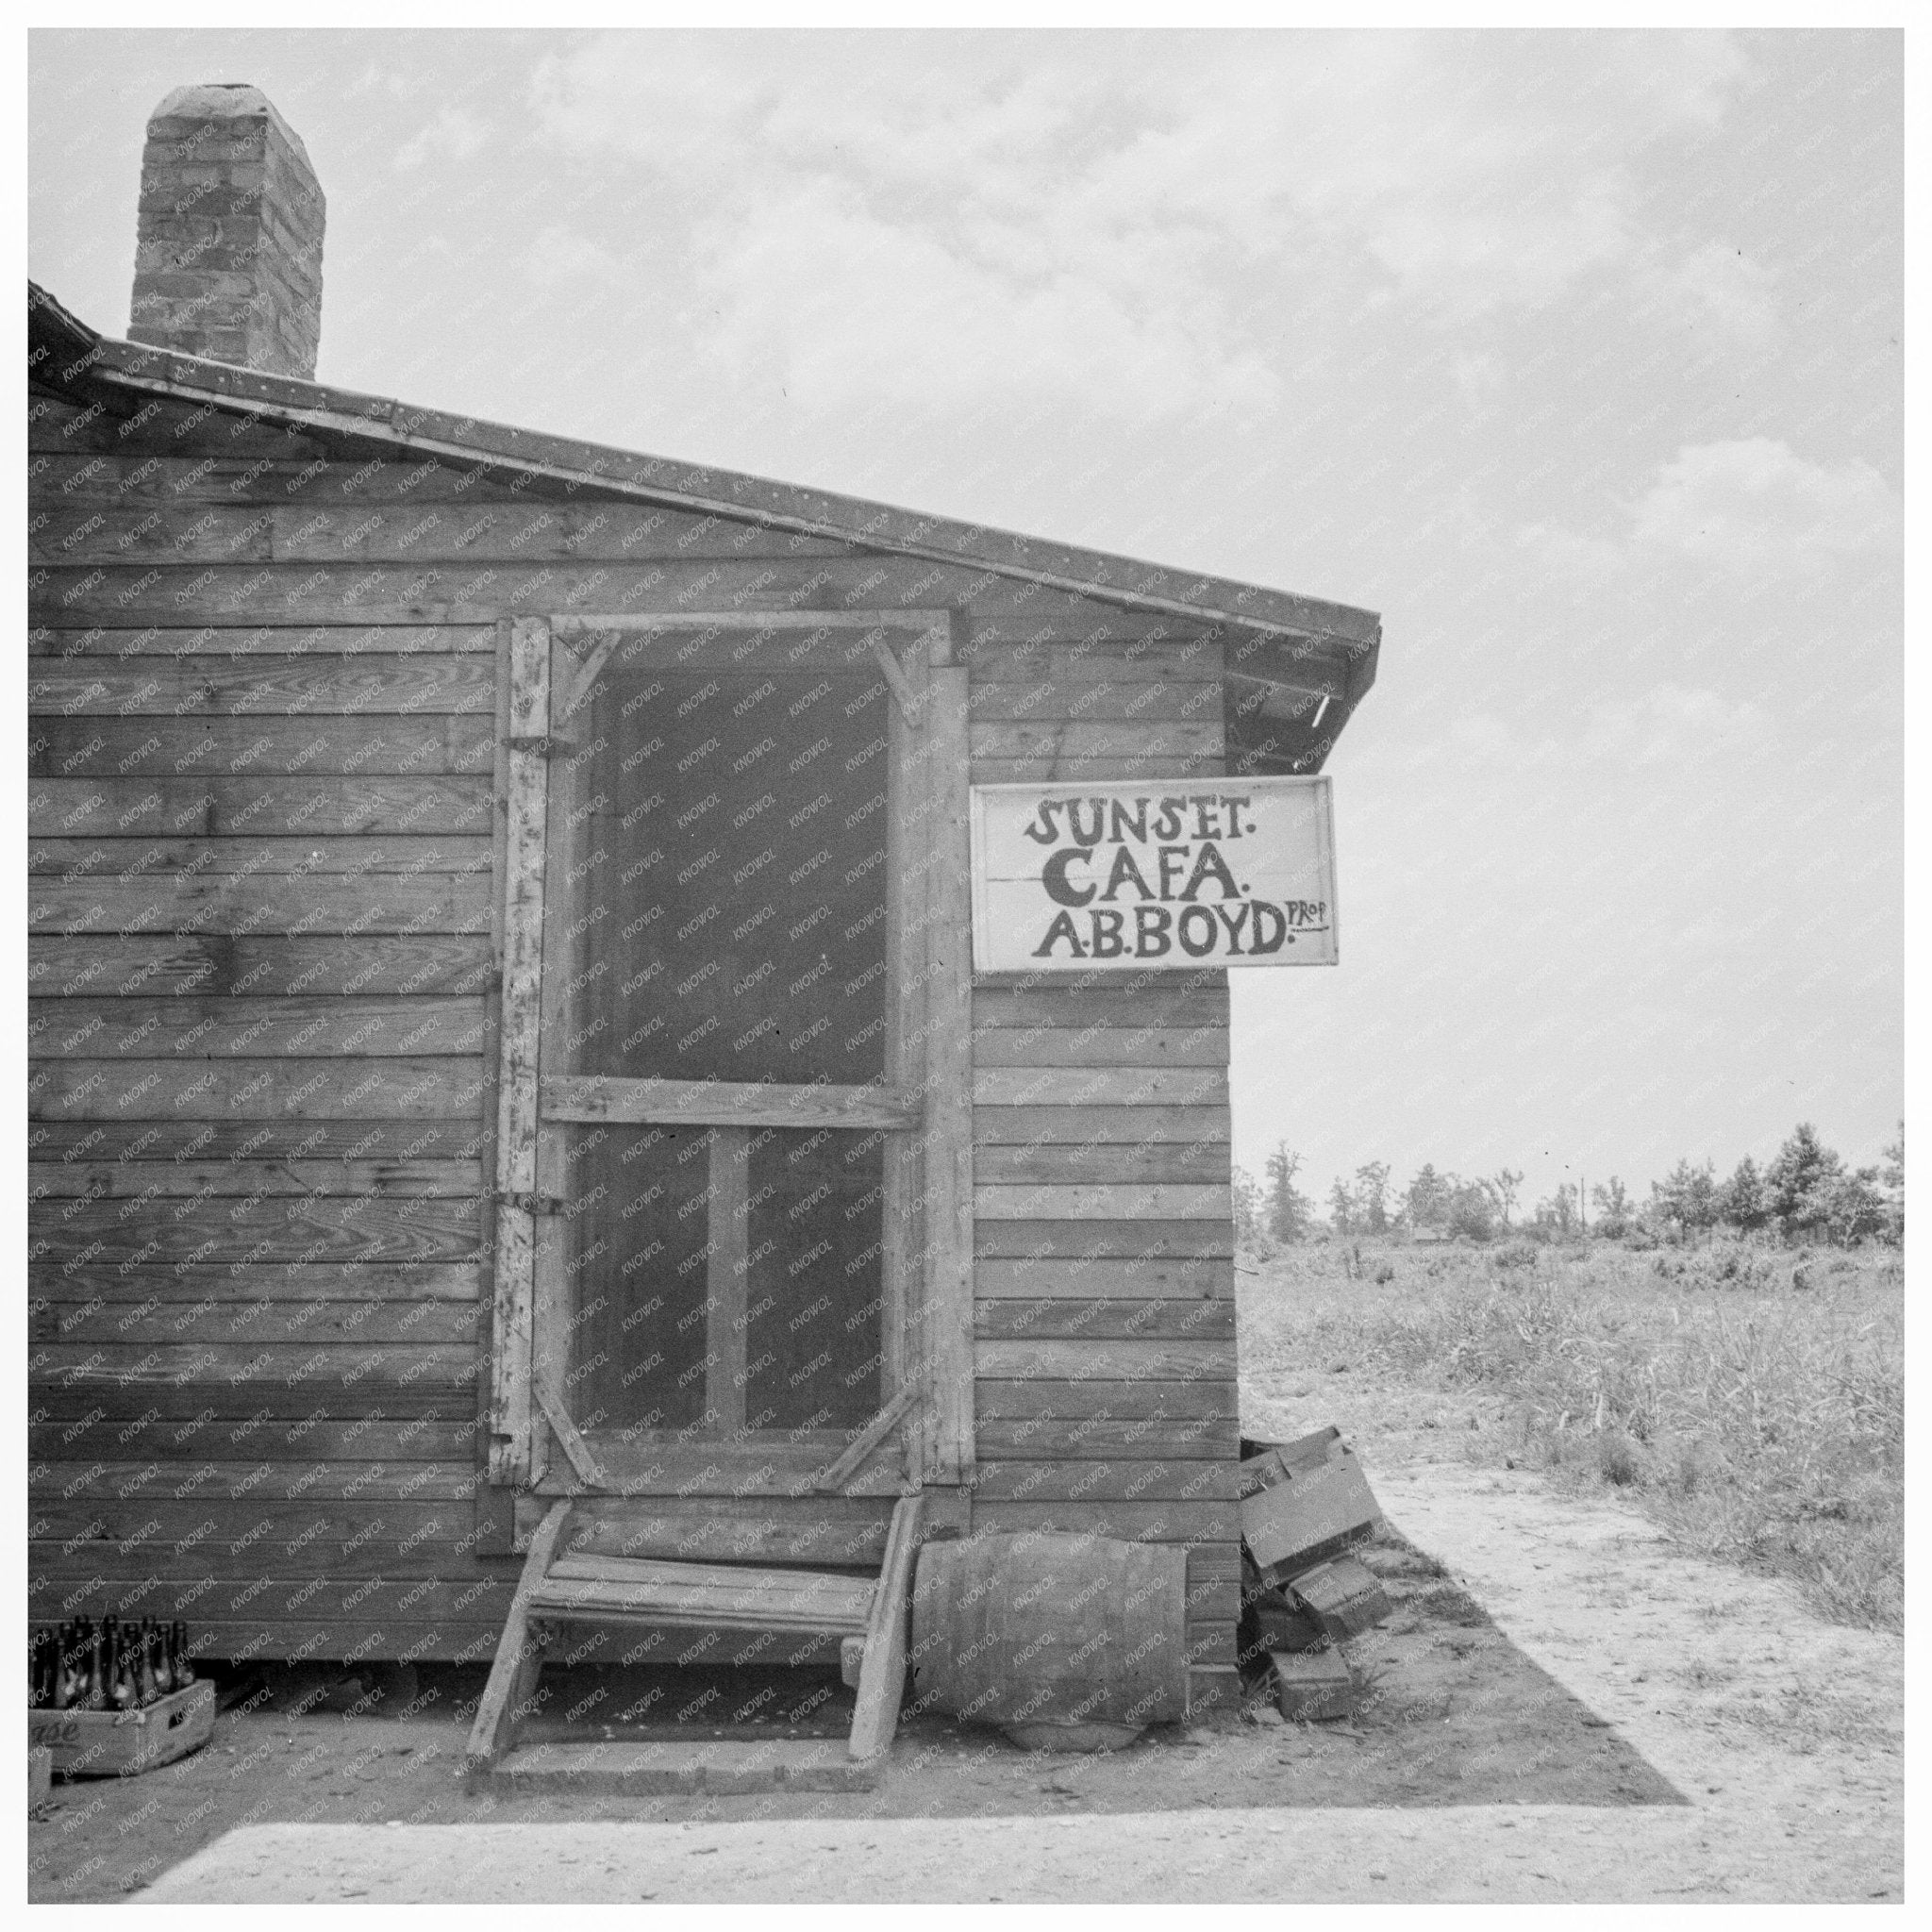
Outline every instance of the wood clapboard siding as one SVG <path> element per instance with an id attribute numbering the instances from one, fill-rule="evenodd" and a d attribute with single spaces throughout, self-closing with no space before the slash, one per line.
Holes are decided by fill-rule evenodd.
<path id="1" fill-rule="evenodd" d="M 310 1497 L 320 1501 L 458 1501 L 473 1497 L 478 1479 L 473 1459 L 439 1464 L 413 1460 L 397 1467 L 360 1461 L 329 1461 L 291 1457 L 219 1462 L 203 1458 L 192 1464 L 174 1462 L 99 1462 L 89 1464 L 63 1486 L 76 1499 L 90 1501 L 202 1501 L 231 1500 L 289 1501 Z"/>
<path id="2" fill-rule="evenodd" d="M 333 932 L 358 937 L 365 933 L 481 932 L 489 930 L 489 874 L 396 875 L 381 874 L 305 875 L 260 872 L 252 874 L 214 873 L 175 877 L 164 874 L 135 877 L 41 878 L 29 882 L 29 931 L 71 937 L 82 932 L 126 934 L 155 932 L 249 934 Z"/>
<path id="3" fill-rule="evenodd" d="M 188 771 L 213 776 L 249 774 L 262 770 L 336 774 L 489 774 L 495 757 L 491 718 L 425 713 L 356 718 L 322 716 L 292 721 L 269 717 L 207 717 L 180 721 L 133 717 L 37 716 L 31 719 L 27 749 L 29 778 L 63 779 L 136 775 L 177 776 Z"/>
<path id="4" fill-rule="evenodd" d="M 1136 1182 L 1158 1183 L 1214 1182 L 1226 1187 L 1230 1180 L 1229 1151 L 1225 1143 L 1165 1141 L 1119 1143 L 1025 1141 L 1011 1144 L 975 1141 L 974 1176 L 981 1185 L 1003 1182 L 1085 1183 Z"/>
<path id="5" fill-rule="evenodd" d="M 125 1197 L 308 1195 L 344 1192 L 359 1195 L 470 1195 L 475 1193 L 475 1156 L 463 1159 L 258 1159 L 231 1156 L 225 1159 L 195 1160 L 177 1147 L 169 1162 L 75 1158 L 29 1161 L 29 1200 Z"/>
<path id="6" fill-rule="evenodd" d="M 239 1059 L 225 1061 L 42 1059 L 29 1076 L 29 1118 L 39 1120 L 158 1118 L 179 1120 L 272 1119 L 299 1112 L 317 1117 L 360 1117 L 375 1111 L 426 1121 L 468 1119 L 479 1106 L 485 1074 L 480 1054 L 475 1058 L 318 1058 Z"/>
<path id="7" fill-rule="evenodd" d="M 479 463 L 452 465 L 166 402 L 137 425 L 42 397 L 31 411 L 29 705 L 32 1614 L 117 1608 L 189 1617 L 208 1654 L 487 1656 L 516 1577 L 473 1505 L 488 1294 L 489 1077 L 497 621 L 515 613 L 958 608 L 974 780 L 1215 779 L 1224 768 L 1224 641 L 1212 625 L 736 518 L 665 510 Z M 978 987 L 972 1001 L 977 1528 L 1074 1527 L 1187 1545 L 1190 1652 L 1208 1670 L 1231 1663 L 1240 1568 L 1230 1472 L 1238 1455 L 1224 978 L 1198 974 Z M 860 1564 L 877 1559 L 884 1506 L 856 1497 L 785 1511 L 755 1499 L 592 1507 L 584 1529 L 602 1547 Z M 1307 687 L 1346 698 L 1346 667 L 1323 662 Z"/>
<path id="8" fill-rule="evenodd" d="M 267 623 L 252 627 L 226 625 L 130 625 L 109 619 L 86 625 L 34 625 L 27 634 L 31 658 L 172 658 L 192 656 L 242 659 L 286 655 L 298 658 L 319 653 L 330 658 L 379 654 L 488 652 L 493 650 L 494 629 L 491 624 L 433 625 L 328 623 L 303 625 Z"/>
<path id="9" fill-rule="evenodd" d="M 975 1529 L 1071 1529 L 1189 1544 L 1190 1659 L 1218 1676 L 1233 1662 L 1239 1583 L 1236 1487 L 1239 1451 L 1227 1087 L 1229 1001 L 1224 974 L 1042 974 L 976 986 L 973 1005 L 976 1442 Z M 1212 777 L 1222 771 L 1220 645 L 1201 638 L 1135 645 L 974 647 L 972 741 L 975 780 Z"/>
<path id="10" fill-rule="evenodd" d="M 488 935 L 389 935 L 365 933 L 331 937 L 217 934 L 29 936 L 28 989 L 36 998 L 129 997 L 242 991 L 266 998 L 316 994 L 365 995 L 417 994 L 435 996 L 474 991 L 491 981 L 493 969 Z"/>
<path id="11" fill-rule="evenodd" d="M 208 870 L 217 856 L 226 862 L 219 870 L 242 872 L 336 873 L 357 875 L 489 873 L 492 864 L 490 840 L 458 835 L 402 835 L 391 838 L 314 836 L 229 837 L 218 842 L 197 837 L 158 837 L 133 835 L 30 840 L 29 874 L 56 874 L 67 881 L 103 874 L 196 874 Z"/>
<path id="12" fill-rule="evenodd" d="M 246 777 L 182 776 L 164 771 L 142 775 L 85 779 L 54 776 L 28 787 L 28 826 L 33 836 L 110 838 L 170 836 L 225 837 L 282 835 L 305 838 L 378 832 L 489 834 L 491 788 L 489 776 L 408 775 L 314 776 L 305 773 Z"/>
<path id="13" fill-rule="evenodd" d="M 1232 1300 L 1205 1297 L 1175 1299 L 1057 1296 L 1041 1298 L 989 1297 L 975 1307 L 975 1333 L 981 1340 L 1051 1339 L 1056 1340 L 1226 1339 L 1235 1333 L 1235 1309 Z"/>
<path id="14" fill-rule="evenodd" d="M 472 1343 L 475 1333 L 475 1313 L 461 1302 L 307 1299 L 291 1304 L 280 1298 L 261 1296 L 241 1303 L 200 1300 L 145 1300 L 129 1307 L 97 1296 L 76 1302 L 34 1295 L 29 1303 L 29 1339 L 33 1341 L 106 1342 L 135 1349 L 158 1344 L 245 1341 L 271 1333 L 283 1339 L 373 1342 Z"/>
<path id="15" fill-rule="evenodd" d="M 84 1262 L 30 1260 L 28 1281 L 33 1294 L 67 1301 L 98 1299 L 119 1307 L 175 1302 L 253 1307 L 256 1304 L 364 1301 L 393 1305 L 408 1313 L 439 1300 L 472 1305 L 477 1301 L 481 1260 L 425 1261 L 354 1258 L 346 1261 L 296 1260 L 263 1267 L 201 1260 L 160 1265 L 151 1261 L 111 1261 L 94 1256 Z M 297 1308 L 285 1317 L 297 1329 L 304 1319 Z"/>
<path id="16" fill-rule="evenodd" d="M 102 1417 L 61 1424 L 42 1421 L 29 1431 L 29 1457 L 34 1464 L 60 1461 L 88 1465 L 96 1459 L 135 1457 L 175 1465 L 247 1459 L 251 1468 L 265 1460 L 294 1465 L 403 1462 L 415 1469 L 448 1461 L 474 1470 L 475 1421 L 361 1419 L 352 1423 L 227 1418 L 184 1428 L 179 1423 L 158 1418 L 131 1424 Z"/>
<path id="17" fill-rule="evenodd" d="M 324 998 L 174 996 L 165 1003 L 141 1000 L 133 1012 L 127 1000 L 74 998 L 29 1002 L 27 1031 L 31 1050 L 43 1057 L 101 1058 L 193 1054 L 207 1058 L 308 1054 L 312 1056 L 475 1055 L 483 1051 L 484 1004 L 480 997 L 389 999 L 365 996 Z"/>
<path id="18" fill-rule="evenodd" d="M 184 608 L 215 625 L 426 624 L 472 625 L 504 613 L 540 615 L 585 608 L 605 612 L 683 610 L 784 611 L 971 606 L 975 635 L 988 641 L 1138 641 L 1172 628 L 1173 619 L 1102 605 L 1072 593 L 996 578 L 972 568 L 887 556 L 602 561 L 589 558 L 538 562 L 473 556 L 465 559 L 301 564 L 116 562 L 42 564 L 30 572 L 30 620 L 50 628 L 177 626 Z M 1220 720 L 1175 728 L 1211 734 L 1217 754 L 1224 736 Z"/>
<path id="19" fill-rule="evenodd" d="M 183 655 L 167 659 L 137 658 L 124 665 L 95 657 L 62 662 L 30 659 L 28 702 L 31 714 L 51 717 L 95 716 L 160 718 L 388 713 L 494 713 L 494 651 L 453 653 L 255 656 Z"/>
<path id="20" fill-rule="evenodd" d="M 96 489 L 49 513 L 29 537 L 29 555 L 40 564 L 125 564 L 132 559 L 233 565 L 246 563 L 340 563 L 346 558 L 390 563 L 468 562 L 480 554 L 508 553 L 520 560 L 629 561 L 665 552 L 684 561 L 754 558 L 853 557 L 856 547 L 839 540 L 797 537 L 720 518 L 609 503 L 565 506 L 518 502 L 498 485 L 495 501 L 482 500 L 474 487 L 462 498 L 371 508 L 368 499 L 344 505 L 339 480 L 334 503 L 325 507 L 311 478 L 293 501 L 266 509 L 232 507 L 235 498 L 203 493 L 206 478 L 193 478 L 189 509 L 166 487 L 144 499 L 150 508 L 115 538 L 106 536 L 108 508 L 128 498 Z M 174 484 L 192 478 L 194 466 L 179 465 Z M 284 481 L 302 475 L 298 465 Z"/>
<path id="21" fill-rule="evenodd" d="M 189 1618 L 204 1654 L 346 1656 L 358 1644 L 445 1657 L 491 1638 L 515 1566 L 479 1554 L 477 1409 L 485 1255 L 496 654 L 494 623 L 374 622 L 344 607 L 291 621 L 319 545 L 369 515 L 340 491 L 353 470 L 278 437 L 230 441 L 226 425 L 168 440 L 164 456 L 95 429 L 40 466 L 29 495 L 36 607 L 28 670 L 30 1600 L 37 1617 L 116 1608 Z M 384 467 L 391 506 L 343 556 L 404 558 L 422 506 L 401 495 L 418 466 Z M 245 582 L 262 621 L 242 625 L 208 601 Z M 497 512 L 524 530 L 541 510 L 508 501 Z"/>
<path id="22" fill-rule="evenodd" d="M 41 1123 L 29 1128 L 28 1148 L 33 1159 L 46 1162 L 168 1160 L 333 1159 L 408 1162 L 418 1158 L 458 1161 L 471 1173 L 486 1138 L 487 1126 L 475 1121 L 436 1124 L 383 1118 L 349 1118 L 331 1120 L 206 1122 L 177 1132 L 150 1122 Z"/>

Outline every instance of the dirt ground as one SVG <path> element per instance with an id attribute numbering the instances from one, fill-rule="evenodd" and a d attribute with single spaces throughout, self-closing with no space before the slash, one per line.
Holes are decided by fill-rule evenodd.
<path id="1" fill-rule="evenodd" d="M 232 1682 L 210 1745 L 194 1757 L 133 1780 L 61 1783 L 29 1835 L 30 1898 L 44 1903 L 121 1899 L 236 1825 L 284 1823 L 438 1824 L 655 1819 L 664 1821 L 1121 1813 L 1241 1807 L 1459 1806 L 1548 1801 L 1595 1807 L 1681 1804 L 1681 1796 L 1600 1719 L 1512 1645 L 1469 1595 L 1391 1534 L 1366 1552 L 1396 1607 L 1388 1623 L 1347 1646 L 1363 1695 L 1352 1721 L 1291 1725 L 1264 1704 L 1186 1731 L 1163 1726 L 1123 1753 L 1073 1757 L 1023 1753 L 996 1731 L 922 1715 L 902 1725 L 886 1782 L 874 1792 L 675 1798 L 466 1795 L 460 1777 L 466 1710 L 482 1688 L 481 1668 L 421 1668 L 415 1680 L 350 1684 L 319 1670 L 279 1669 Z M 624 1708 L 648 1696 L 657 1714 L 690 1708 L 719 1721 L 595 1725 L 589 1734 L 626 1738 L 745 1735 L 730 1715 L 768 1721 L 782 1703 L 793 1736 L 843 1736 L 852 1698 L 835 1678 L 793 1672 L 648 1673 L 579 1666 L 546 1670 L 551 1710 Z M 554 1718 L 529 1726 L 531 1740 L 574 1733 Z"/>
<path id="2" fill-rule="evenodd" d="M 1228 1804 L 1224 1787 L 1242 1757 L 1218 1738 L 1166 1742 L 1143 1810 L 1108 1809 L 1096 1787 L 1121 1790 L 1129 1761 L 1035 1760 L 1002 1752 L 1010 1783 L 958 1790 L 995 1810 L 935 1805 L 930 1812 L 823 1800 L 745 1818 L 746 1804 L 700 1806 L 679 1822 L 643 1804 L 628 1818 L 591 1818 L 577 1805 L 564 1822 L 259 1824 L 231 1832 L 157 1880 L 145 1896 L 169 1903 L 792 1901 L 1295 1902 L 1845 1901 L 1903 1897 L 1902 1645 L 1896 1635 L 1821 1622 L 1789 1584 L 1690 1555 L 1621 1501 L 1567 1495 L 1539 1475 L 1441 1461 L 1384 1468 L 1377 1475 L 1391 1517 L 1423 1548 L 1440 1553 L 1515 1650 L 1588 1707 L 1591 1731 L 1635 1755 L 1687 1802 L 1567 1802 L 1563 1778 L 1534 1780 L 1511 1802 L 1442 1802 L 1444 1765 L 1428 1770 L 1435 1796 L 1402 1804 L 1300 1803 L 1258 1742 L 1255 1804 Z M 1308 1767 L 1318 1773 L 1349 1763 L 1345 1733 Z M 1527 1755 L 1561 1739 L 1561 1725 L 1521 1740 Z"/>
<path id="3" fill-rule="evenodd" d="M 208 1750 L 131 1782 L 61 1785 L 29 1832 L 29 1896 L 43 1903 L 126 1898 L 238 1826 L 230 1865 L 181 1897 L 581 1897 L 580 1874 L 593 1867 L 615 1897 L 1896 1898 L 1902 1895 L 1902 1647 L 1896 1637 L 1821 1622 L 1787 1584 L 1700 1558 L 1617 1496 L 1581 1492 L 1556 1472 L 1517 1467 L 1507 1403 L 1494 1394 L 1414 1386 L 1342 1353 L 1284 1358 L 1244 1310 L 1243 1409 L 1251 1435 L 1289 1437 L 1334 1421 L 1356 1446 L 1395 1527 L 1366 1552 L 1396 1606 L 1388 1623 L 1347 1646 L 1363 1695 L 1352 1721 L 1289 1725 L 1262 1705 L 1095 1757 L 1029 1756 L 994 1732 L 922 1715 L 903 1724 L 885 1783 L 874 1792 L 662 1798 L 465 1794 L 459 1758 L 482 1670 L 430 1669 L 364 1685 L 287 1670 L 235 1683 Z M 796 1736 L 842 1736 L 851 1696 L 829 1675 L 599 1672 L 546 1671 L 552 1712 L 625 1709 L 646 1696 L 658 1722 L 592 1730 L 630 1738 L 742 1736 L 732 1717 L 783 1718 Z M 809 1881 L 785 1862 L 809 1820 L 828 1838 Z M 944 1860 L 906 1835 L 921 1820 L 957 1820 Z M 411 1828 L 529 1826 L 485 1841 L 496 1862 L 486 1875 L 473 1836 Z M 376 1827 L 318 1839 L 304 1827 Z M 674 1857 L 650 1832 L 677 1833 Z"/>

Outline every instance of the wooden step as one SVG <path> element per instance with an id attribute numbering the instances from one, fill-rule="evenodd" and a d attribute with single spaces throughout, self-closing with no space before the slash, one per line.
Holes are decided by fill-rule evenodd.
<path id="1" fill-rule="evenodd" d="M 877 1579 L 831 1573 L 681 1563 L 642 1559 L 575 1556 L 558 1558 L 529 1594 L 528 1615 L 552 1620 L 820 1632 L 841 1637 L 864 1634 L 877 1591 Z"/>
<path id="2" fill-rule="evenodd" d="M 568 1498 L 554 1503 L 534 1533 L 468 1741 L 465 1769 L 473 1789 L 493 1776 L 538 1789 L 658 1791 L 866 1789 L 875 1780 L 895 1732 L 906 1677 L 911 1575 L 924 1526 L 925 1495 L 903 1495 L 893 1509 L 877 1578 L 829 1572 L 567 1553 L 563 1541 L 574 1506 Z M 517 1733 L 537 1707 L 537 1684 L 554 1624 L 570 1623 L 688 1626 L 817 1634 L 839 1640 L 842 1675 L 857 1689 L 851 1732 L 841 1750 L 830 1740 L 786 1738 L 752 1740 L 548 1742 L 517 1752 Z"/>
<path id="3" fill-rule="evenodd" d="M 491 1774 L 495 1788 L 553 1794 L 576 1793 L 658 1795 L 703 1793 L 720 1795 L 779 1790 L 828 1791 L 874 1789 L 884 1765 L 883 1757 L 853 1761 L 843 1739 L 773 1739 L 693 1741 L 558 1740 L 525 1744 L 507 1755 Z"/>

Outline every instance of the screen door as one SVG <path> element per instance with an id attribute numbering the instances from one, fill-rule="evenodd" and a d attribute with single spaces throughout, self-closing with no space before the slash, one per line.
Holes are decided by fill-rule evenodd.
<path id="1" fill-rule="evenodd" d="M 512 641 L 508 755 L 496 1440 L 505 1439 L 504 1260 L 526 1220 L 531 1252 L 528 1480 L 554 1490 L 670 1490 L 721 1469 L 756 1493 L 824 1465 L 927 1365 L 920 1321 L 918 1224 L 927 1108 L 922 1088 L 930 892 L 926 627 L 915 620 L 841 621 L 519 620 Z M 512 1035 L 520 1001 L 535 1010 L 535 1069 L 517 1066 Z M 533 1095 L 527 1162 L 514 1100 Z M 535 946 L 535 968 L 516 976 L 519 934 Z"/>

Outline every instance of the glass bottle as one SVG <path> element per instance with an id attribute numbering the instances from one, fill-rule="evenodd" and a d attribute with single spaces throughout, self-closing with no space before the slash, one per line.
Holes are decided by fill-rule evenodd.
<path id="1" fill-rule="evenodd" d="M 155 1634 L 153 1619 L 145 1617 L 142 1620 L 135 1654 L 135 1671 L 139 1704 L 143 1707 L 156 1703 L 161 1694 L 155 1669 Z"/>
<path id="2" fill-rule="evenodd" d="M 90 1620 L 86 1688 L 79 1703 L 81 1708 L 97 1711 L 107 1707 L 107 1692 L 104 1675 L 104 1632 Z"/>
<path id="3" fill-rule="evenodd" d="M 72 1625 L 63 1620 L 56 1639 L 48 1703 L 54 1709 L 66 1709 L 72 1702 L 74 1637 Z"/>

